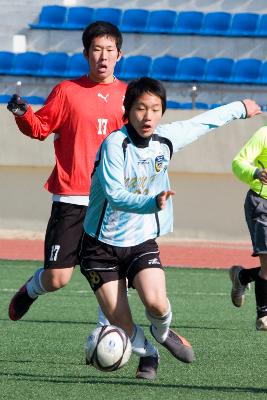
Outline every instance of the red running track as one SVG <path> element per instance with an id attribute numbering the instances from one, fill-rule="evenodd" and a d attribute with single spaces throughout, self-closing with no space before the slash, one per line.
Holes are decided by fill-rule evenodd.
<path id="1" fill-rule="evenodd" d="M 258 258 L 251 257 L 251 247 L 250 243 L 207 242 L 190 241 L 182 242 L 178 241 L 169 243 L 161 242 L 160 244 L 161 258 L 163 265 L 170 266 L 201 268 L 224 268 L 228 269 L 231 265 L 242 265 L 246 267 L 253 267 L 258 266 Z M 0 259 L 17 260 L 43 260 L 43 240 L 1 239 L 0 239 Z"/>

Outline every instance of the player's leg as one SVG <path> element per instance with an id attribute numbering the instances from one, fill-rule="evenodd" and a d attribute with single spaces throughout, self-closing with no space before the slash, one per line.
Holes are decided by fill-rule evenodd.
<path id="1" fill-rule="evenodd" d="M 246 269 L 241 266 L 235 265 L 231 267 L 229 272 L 230 278 L 232 282 L 231 294 L 231 298 L 232 302 L 236 307 L 240 307 L 244 304 L 245 298 L 245 292 L 251 282 L 255 281 L 260 271 L 260 267 Z M 261 246 L 261 239 L 257 233 L 259 228 L 258 222 L 258 218 L 255 217 L 255 212 L 261 214 L 261 198 L 257 194 L 250 190 L 249 190 L 246 196 L 244 207 L 246 221 L 249 231 L 252 243 L 253 249 L 253 255 L 255 256 Z"/>
<path id="2" fill-rule="evenodd" d="M 164 271 L 158 268 L 146 268 L 137 273 L 133 281 L 133 285 L 137 290 L 140 297 L 146 309 L 146 315 L 151 324 L 150 330 L 154 338 L 169 351 L 174 357 L 183 362 L 189 363 L 193 361 L 194 357 L 194 352 L 189 342 L 179 334 L 170 328 L 172 317 L 171 307 L 166 294 L 165 278 Z"/>
<path id="3" fill-rule="evenodd" d="M 128 335 L 130 337 L 132 337 L 134 333 L 134 324 L 132 318 L 131 311 L 129 306 L 128 301 L 126 290 L 125 279 L 121 279 L 119 280 L 111 281 L 104 284 L 95 292 L 96 297 L 101 308 L 104 314 L 107 318 L 111 324 L 118 326 L 124 330 Z"/>
<path id="4" fill-rule="evenodd" d="M 82 240 L 80 256 L 81 262 L 81 271 L 88 281 L 92 289 L 95 293 L 100 306 L 105 315 L 111 324 L 118 326 L 126 331 L 131 341 L 133 353 L 140 356 L 139 366 L 136 374 L 137 378 L 151 379 L 155 378 L 158 364 L 158 353 L 156 348 L 147 340 L 141 327 L 134 324 L 129 306 L 127 292 L 127 285 L 124 272 L 119 267 L 119 259 L 116 253 L 116 248 L 100 242 L 96 239 L 84 234 Z"/>
<path id="5" fill-rule="evenodd" d="M 255 293 L 257 312 L 256 329 L 259 330 L 267 331 L 267 254 L 263 254 L 259 256 L 261 263 L 261 270 L 258 275 L 255 281 Z"/>
<path id="6" fill-rule="evenodd" d="M 98 306 L 98 319 L 97 326 L 99 327 L 103 326 L 110 325 L 110 323 L 102 310 L 100 306 Z"/>
<path id="7" fill-rule="evenodd" d="M 9 317 L 13 320 L 20 320 L 26 313 L 32 304 L 39 296 L 59 289 L 63 287 L 70 281 L 74 267 L 78 260 L 78 252 L 81 235 L 83 231 L 83 222 L 86 210 L 86 206 L 80 206 L 66 203 L 54 202 L 52 206 L 51 216 L 48 223 L 45 240 L 45 256 L 44 267 L 39 268 L 33 275 L 19 290 L 11 300 L 9 308 Z"/>
<path id="8" fill-rule="evenodd" d="M 155 240 L 149 240 L 135 247 L 135 256 L 127 269 L 127 274 L 129 283 L 129 287 L 133 286 L 137 291 L 145 307 L 147 316 L 151 323 L 151 332 L 154 338 L 171 352 L 173 356 L 182 361 L 187 362 L 193 361 L 194 353 L 190 344 L 181 336 L 172 330 L 170 328 L 172 317 L 171 307 L 166 292 L 166 288 L 165 275 L 160 261 L 158 245 Z"/>
<path id="9" fill-rule="evenodd" d="M 230 278 L 232 283 L 231 294 L 231 298 L 232 302 L 235 307 L 240 307 L 244 304 L 245 300 L 245 294 L 246 290 L 250 288 L 250 283 L 256 280 L 256 276 L 257 277 L 261 267 L 251 268 L 244 268 L 238 265 L 235 265 L 230 268 L 229 273 Z"/>
<path id="10" fill-rule="evenodd" d="M 109 282 L 104 285 L 98 290 L 96 292 L 96 296 L 101 307 L 101 308 L 111 324 L 118 326 L 123 329 L 124 329 L 130 338 L 132 346 L 132 350 L 134 354 L 138 355 L 140 359 L 136 374 L 136 377 L 140 379 L 154 379 L 156 376 L 158 365 L 158 350 L 146 339 L 143 329 L 139 326 L 135 325 L 132 319 L 131 311 L 129 306 L 127 294 L 127 287 L 125 283 L 125 279 L 122 280 Z"/>

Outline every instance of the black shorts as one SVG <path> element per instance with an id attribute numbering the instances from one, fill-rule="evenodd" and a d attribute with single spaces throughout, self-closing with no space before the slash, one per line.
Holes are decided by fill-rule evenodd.
<path id="1" fill-rule="evenodd" d="M 77 264 L 81 238 L 83 231 L 83 222 L 86 214 L 87 206 L 58 202 L 53 202 L 52 206 L 51 215 L 47 227 L 45 238 L 45 255 L 44 268 L 61 268 L 72 267 Z"/>
<path id="2" fill-rule="evenodd" d="M 148 268 L 158 268 L 163 269 L 160 259 L 158 245 L 154 239 L 145 242 L 135 246 L 127 247 L 120 247 L 114 246 L 101 242 L 97 239 L 90 236 L 84 233 L 82 238 L 80 258 L 81 273 L 85 276 L 94 292 L 98 289 L 105 283 L 112 281 L 128 278 L 128 287 L 133 287 L 133 280 L 136 274 L 142 270 Z"/>
<path id="3" fill-rule="evenodd" d="M 246 197 L 244 206 L 246 219 L 250 234 L 253 247 L 253 252 L 252 256 L 257 256 L 261 254 L 267 254 L 267 200 L 263 198 L 253 191 L 249 190 Z"/>

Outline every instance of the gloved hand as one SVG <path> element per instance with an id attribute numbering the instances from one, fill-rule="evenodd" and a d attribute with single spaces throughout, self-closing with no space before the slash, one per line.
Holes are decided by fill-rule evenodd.
<path id="1" fill-rule="evenodd" d="M 18 95 L 16 94 L 14 94 L 11 98 L 9 102 L 8 101 L 7 109 L 13 113 L 15 115 L 20 116 L 24 115 L 28 107 L 28 105 L 26 101 Z"/>

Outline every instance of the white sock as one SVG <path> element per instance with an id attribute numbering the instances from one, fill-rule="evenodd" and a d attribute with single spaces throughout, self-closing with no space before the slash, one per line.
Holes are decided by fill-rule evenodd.
<path id="1" fill-rule="evenodd" d="M 158 317 L 152 316 L 146 309 L 146 315 L 149 321 L 151 322 L 152 326 L 151 328 L 154 336 L 159 343 L 163 343 L 166 339 L 168 335 L 168 333 L 172 318 L 172 313 L 170 303 L 169 304 L 169 309 L 167 313 L 163 316 L 162 317 Z"/>
<path id="2" fill-rule="evenodd" d="M 106 325 L 110 325 L 109 321 L 108 320 L 102 310 L 100 306 L 98 306 L 98 318 L 97 327 L 100 327 Z"/>
<path id="3" fill-rule="evenodd" d="M 153 344 L 146 339 L 143 329 L 139 326 L 135 325 L 135 331 L 131 338 L 130 338 L 132 346 L 132 352 L 141 357 L 152 356 L 156 356 L 158 353 L 157 349 L 155 348 Z"/>
<path id="4" fill-rule="evenodd" d="M 35 272 L 32 278 L 29 282 L 27 282 L 26 286 L 29 297 L 30 297 L 33 299 L 37 298 L 40 295 L 42 295 L 48 292 L 43 286 L 41 280 L 42 273 L 44 272 L 44 268 L 43 267 L 35 271 Z"/>

